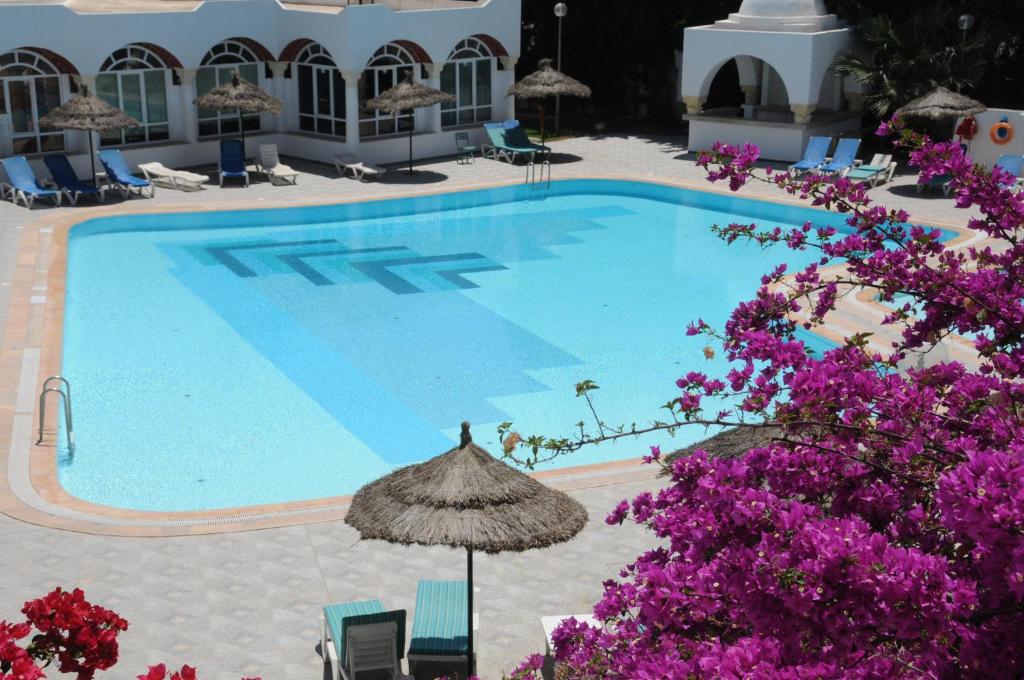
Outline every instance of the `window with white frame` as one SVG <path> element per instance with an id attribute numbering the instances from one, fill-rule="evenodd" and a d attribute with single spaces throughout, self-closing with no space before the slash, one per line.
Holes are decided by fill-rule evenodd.
<path id="1" fill-rule="evenodd" d="M 96 95 L 111 105 L 120 109 L 140 122 L 141 126 L 127 129 L 102 132 L 100 146 L 132 144 L 168 140 L 169 136 L 167 93 L 167 83 L 170 71 L 167 65 L 156 53 L 146 47 L 132 44 L 117 50 L 105 60 L 96 79 Z"/>
<path id="2" fill-rule="evenodd" d="M 316 43 L 312 43 L 302 50 L 296 58 L 296 67 L 298 86 L 298 114 L 300 130 L 339 137 L 345 137 L 345 113 L 346 109 L 345 90 L 345 82 L 330 54 L 324 47 Z"/>
<path id="3" fill-rule="evenodd" d="M 17 50 L 0 55 L 0 115 L 5 114 L 10 116 L 13 154 L 20 155 L 64 150 L 65 146 L 63 131 L 40 130 L 38 121 L 52 109 L 60 105 L 61 99 L 59 71 L 52 63 L 41 55 L 29 50 Z"/>
<path id="4" fill-rule="evenodd" d="M 396 116 L 391 113 L 365 108 L 366 101 L 379 95 L 413 74 L 417 66 L 413 57 L 404 47 L 394 43 L 390 43 L 377 50 L 367 65 L 359 80 L 359 129 L 361 138 L 392 134 L 399 132 L 407 132 L 414 127 L 413 111 L 403 112 Z"/>
<path id="5" fill-rule="evenodd" d="M 196 93 L 198 97 L 217 86 L 231 81 L 233 73 L 237 71 L 242 78 L 254 84 L 259 84 L 260 61 L 255 52 L 242 42 L 235 40 L 226 40 L 210 49 L 201 62 L 201 66 L 196 73 Z M 237 112 L 220 112 L 213 110 L 198 108 L 197 115 L 199 136 L 210 136 L 236 134 L 240 132 Z M 247 114 L 243 116 L 245 131 L 256 131 L 260 129 L 260 114 Z"/>
<path id="6" fill-rule="evenodd" d="M 441 90 L 453 96 L 455 101 L 441 103 L 442 127 L 448 127 L 471 124 L 492 120 L 492 82 L 496 59 L 488 47 L 481 41 L 475 38 L 467 38 L 459 43 L 449 56 L 441 74 Z"/>

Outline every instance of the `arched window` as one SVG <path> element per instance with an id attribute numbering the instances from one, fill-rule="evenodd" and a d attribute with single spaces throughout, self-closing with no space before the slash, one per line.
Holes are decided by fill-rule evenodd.
<path id="1" fill-rule="evenodd" d="M 390 43 L 377 50 L 368 63 L 360 78 L 359 85 L 360 118 L 359 125 L 361 138 L 409 131 L 414 125 L 413 112 L 403 112 L 396 117 L 390 113 L 365 108 L 365 102 L 389 89 L 414 73 L 416 66 L 413 56 L 403 47 L 394 43 Z"/>
<path id="2" fill-rule="evenodd" d="M 0 82 L 2 86 L 2 99 L 0 103 L 0 114 L 10 115 L 13 153 L 19 155 L 64 150 L 64 131 L 40 131 L 38 120 L 52 109 L 60 105 L 60 77 L 57 68 L 49 61 L 40 55 L 28 50 L 16 50 L 0 56 Z"/>
<path id="3" fill-rule="evenodd" d="M 299 130 L 340 137 L 345 137 L 345 82 L 330 54 L 324 47 L 316 43 L 311 43 L 302 50 L 296 58 L 299 110 Z"/>
<path id="4" fill-rule="evenodd" d="M 236 70 L 243 79 L 258 85 L 260 59 L 257 54 L 245 44 L 236 40 L 226 40 L 216 45 L 208 51 L 201 62 L 201 66 L 196 73 L 196 84 L 197 96 L 204 94 L 215 87 L 231 81 L 232 75 Z M 219 112 L 199 108 L 197 114 L 199 136 L 212 136 L 239 133 L 239 124 L 237 112 Z M 246 132 L 260 129 L 260 114 L 248 114 L 243 117 Z"/>
<path id="5" fill-rule="evenodd" d="M 108 103 L 120 109 L 143 124 L 138 127 L 101 133 L 101 146 L 130 144 L 169 140 L 167 95 L 168 65 L 156 54 L 148 48 L 141 45 L 132 44 L 115 51 L 104 62 L 96 79 L 96 95 Z"/>
<path id="6" fill-rule="evenodd" d="M 492 112 L 492 80 L 496 60 L 490 49 L 482 41 L 471 37 L 460 42 L 450 54 L 441 74 L 441 90 L 455 97 L 455 101 L 442 103 L 442 126 L 447 127 L 470 124 L 491 120 Z"/>

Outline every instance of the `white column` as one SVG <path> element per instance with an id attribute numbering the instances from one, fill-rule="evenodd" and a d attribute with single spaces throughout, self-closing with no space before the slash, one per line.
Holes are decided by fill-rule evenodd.
<path id="1" fill-rule="evenodd" d="M 441 104 L 439 103 L 425 110 L 423 131 L 438 133 L 442 132 L 442 117 Z M 424 82 L 425 85 L 440 90 L 441 86 L 441 74 L 445 63 L 425 64 L 428 73 L 428 77 Z"/>
<path id="2" fill-rule="evenodd" d="M 197 110 L 193 102 L 196 96 L 195 81 L 196 69 L 189 69 L 181 68 L 176 70 L 180 83 L 179 88 L 182 125 L 180 129 L 182 142 L 194 143 L 198 140 L 197 117 Z"/>
<path id="3" fill-rule="evenodd" d="M 515 119 L 515 96 L 507 96 L 508 89 L 515 83 L 515 67 L 519 57 L 513 56 L 499 57 L 504 71 L 495 71 L 494 88 L 492 95 L 493 118 L 496 120 Z"/>
<path id="4" fill-rule="evenodd" d="M 342 75 L 345 82 L 346 122 L 346 145 L 351 153 L 357 153 L 360 140 L 359 131 L 359 96 L 358 85 L 362 71 L 355 71 L 343 70 Z"/>
<path id="5" fill-rule="evenodd" d="M 280 133 L 285 132 L 293 122 L 297 124 L 297 117 L 293 110 L 294 98 L 289 96 L 287 91 L 289 82 L 285 77 L 285 72 L 288 66 L 288 62 L 274 61 L 276 62 L 267 62 L 273 76 L 273 86 L 272 91 L 273 95 L 282 101 L 283 105 L 281 112 L 274 117 L 273 129 Z"/>

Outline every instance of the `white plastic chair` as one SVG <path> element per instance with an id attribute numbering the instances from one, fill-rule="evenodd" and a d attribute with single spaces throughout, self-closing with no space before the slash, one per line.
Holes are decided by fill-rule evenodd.
<path id="1" fill-rule="evenodd" d="M 399 680 L 409 677 L 402 674 L 397 649 L 397 624 L 393 621 L 389 622 L 351 626 L 346 633 L 346 645 L 345 658 L 341 664 L 336 658 L 331 658 L 332 680 L 340 680 L 339 675 L 346 680 L 357 680 L 357 673 L 382 670 L 388 672 L 393 680 Z M 333 650 L 335 645 L 331 644 L 328 649 Z"/>
<path id="2" fill-rule="evenodd" d="M 260 159 L 258 166 L 258 170 L 266 176 L 268 180 L 272 183 L 278 178 L 283 180 L 292 184 L 297 184 L 298 172 L 286 165 L 280 162 L 278 151 L 276 144 L 259 145 Z"/>

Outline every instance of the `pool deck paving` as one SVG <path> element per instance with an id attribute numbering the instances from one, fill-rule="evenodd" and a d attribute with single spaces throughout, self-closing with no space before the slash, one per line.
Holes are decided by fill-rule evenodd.
<path id="1" fill-rule="evenodd" d="M 342 521 L 344 501 L 317 516 L 297 515 L 289 521 L 199 523 L 186 530 L 142 531 L 127 518 L 119 528 L 90 522 L 88 505 L 60 495 L 59 485 L 28 461 L 50 455 L 30 437 L 42 372 L 60 346 L 43 332 L 60 315 L 63 274 L 62 241 L 70 224 L 94 216 L 135 212 L 251 208 L 385 198 L 524 182 L 526 169 L 487 159 L 463 165 L 450 158 L 420 162 L 415 176 L 393 170 L 383 182 L 364 183 L 338 178 L 331 166 L 286 159 L 301 172 L 298 186 L 274 186 L 259 180 L 249 188 L 208 186 L 204 191 L 188 193 L 160 188 L 154 199 L 114 200 L 103 206 L 25 208 L 0 201 L 0 405 L 0 466 L 8 470 L 0 479 L 0 619 L 16 620 L 21 603 L 58 586 L 83 588 L 91 600 L 120 612 L 132 625 L 122 637 L 122 662 L 101 677 L 132 678 L 154 662 L 197 665 L 203 680 L 234 680 L 244 675 L 262 675 L 264 680 L 320 678 L 318 610 L 326 603 L 378 596 L 388 608 L 408 608 L 411 616 L 418 578 L 464 578 L 465 553 L 441 548 L 403 547 L 361 541 Z M 477 557 L 479 671 L 493 679 L 530 653 L 544 650 L 540 616 L 585 612 L 601 594 L 601 583 L 653 542 L 648 534 L 634 526 L 606 527 L 601 520 L 617 501 L 663 484 L 650 470 L 629 463 L 598 470 L 581 470 L 549 476 L 546 481 L 568 491 L 588 508 L 592 521 L 572 543 L 530 553 Z M 652 181 L 712 190 L 680 138 L 605 136 L 553 142 L 552 179 L 612 177 Z M 939 194 L 917 195 L 911 173 L 871 191 L 871 196 L 886 205 L 907 209 L 917 222 L 962 228 L 969 215 Z M 832 331 L 837 335 L 879 320 L 879 309 L 865 298 L 844 307 Z M 752 184 L 741 194 L 792 203 L 774 187 Z"/>

